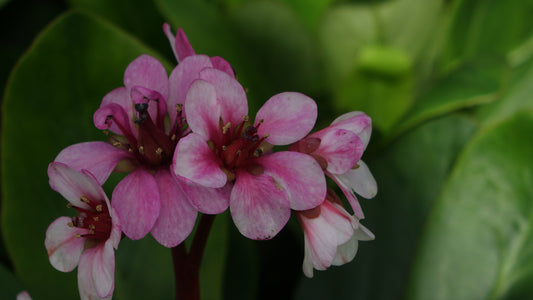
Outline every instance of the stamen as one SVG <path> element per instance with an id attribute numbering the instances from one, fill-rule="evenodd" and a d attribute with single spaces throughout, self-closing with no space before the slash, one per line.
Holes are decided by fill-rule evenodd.
<path id="1" fill-rule="evenodd" d="M 222 148 L 222 151 L 226 151 L 227 150 L 227 146 L 225 145 L 224 145 L 220 148 Z"/>
<path id="2" fill-rule="evenodd" d="M 74 237 L 79 238 L 83 237 L 79 234 L 75 234 Z"/>
<path id="3" fill-rule="evenodd" d="M 138 151 L 140 154 L 144 154 L 144 147 L 143 146 L 139 146 Z"/>
<path id="4" fill-rule="evenodd" d="M 160 148 L 157 148 L 155 152 L 156 152 L 157 155 L 161 155 L 163 153 L 163 149 L 159 147 Z"/>
<path id="5" fill-rule="evenodd" d="M 123 145 L 119 142 L 115 142 L 112 144 L 114 147 L 118 147 L 117 148 L 122 146 Z"/>
<path id="6" fill-rule="evenodd" d="M 65 206 L 68 208 L 72 208 L 74 206 L 70 203 L 69 203 Z"/>
<path id="7" fill-rule="evenodd" d="M 94 218 L 93 216 L 93 220 L 97 222 L 99 221 L 99 217 L 95 216 Z"/>
<path id="8" fill-rule="evenodd" d="M 89 204 L 90 202 L 87 197 L 82 195 L 80 198 L 80 202 L 81 201 L 85 203 Z"/>
<path id="9" fill-rule="evenodd" d="M 70 228 L 74 227 L 74 224 L 72 222 L 68 222 L 70 223 L 67 223 L 68 227 L 72 227 Z"/>
<path id="10" fill-rule="evenodd" d="M 231 122 L 229 122 L 225 124 L 222 128 L 222 134 L 226 134 L 230 128 L 231 126 Z"/>
<path id="11" fill-rule="evenodd" d="M 177 137 L 176 134 L 173 134 L 171 137 L 171 141 L 175 141 Z"/>
<path id="12" fill-rule="evenodd" d="M 354 170 L 355 170 L 359 168 L 361 166 L 357 164 L 353 167 L 351 168 Z"/>
<path id="13" fill-rule="evenodd" d="M 96 209 L 97 212 L 102 212 L 103 211 L 103 207 L 100 203 L 99 205 L 97 205 L 95 209 Z"/>
<path id="14" fill-rule="evenodd" d="M 178 113 L 182 112 L 182 110 L 183 104 L 179 103 L 177 104 L 176 105 L 176 110 Z"/>

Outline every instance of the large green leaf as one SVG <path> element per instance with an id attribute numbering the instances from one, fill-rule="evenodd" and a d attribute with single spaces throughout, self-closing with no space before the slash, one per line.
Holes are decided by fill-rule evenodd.
<path id="1" fill-rule="evenodd" d="M 378 195 L 372 200 L 360 199 L 366 218 L 361 222 L 377 236 L 374 241 L 360 243 L 358 253 L 354 261 L 339 268 L 333 267 L 325 272 L 316 271 L 314 279 L 306 279 L 302 281 L 297 299 L 402 299 L 406 289 L 407 277 L 410 271 L 416 245 L 431 207 L 436 199 L 441 188 L 458 153 L 474 132 L 476 128 L 471 120 L 459 115 L 452 115 L 431 121 L 398 138 L 395 142 L 368 158 L 364 157 L 378 183 Z"/>
<path id="2" fill-rule="evenodd" d="M 396 133 L 400 133 L 428 119 L 449 113 L 456 110 L 487 103 L 494 101 L 500 96 L 499 93 L 502 87 L 507 74 L 507 67 L 503 61 L 496 59 L 482 59 L 484 60 L 473 61 L 464 65 L 447 75 L 436 83 L 429 89 L 416 101 L 408 115 L 400 125 L 395 129 Z"/>
<path id="3" fill-rule="evenodd" d="M 169 57 L 174 58 L 168 41 L 162 29 L 164 20 L 158 11 L 153 1 L 137 0 L 138 1 L 124 0 L 116 0 L 112 1 L 102 0 L 68 0 L 67 2 L 74 8 L 89 11 L 106 19 L 134 35 L 148 45 L 155 48 L 161 53 L 168 54 Z M 171 61 L 175 62 L 175 58 Z"/>
<path id="4" fill-rule="evenodd" d="M 441 196 L 430 216 L 430 220 L 422 238 L 410 284 L 410 299 L 529 299 L 533 297 L 533 212 L 533 155 L 533 113 L 525 112 L 514 116 L 497 125 L 480 132 L 469 144 L 461 155 Z"/>
<path id="5" fill-rule="evenodd" d="M 452 63 L 457 60 L 469 60 L 481 55 L 492 54 L 504 54 L 516 47 L 533 34 L 533 19 L 530 17 L 533 12 L 533 3 L 529 0 L 501 1 L 489 0 L 491 1 L 479 0 L 463 0 L 456 2 L 455 10 L 455 18 L 448 37 L 447 45 L 447 59 Z"/>
<path id="6" fill-rule="evenodd" d="M 0 289 L 0 299 L 15 299 L 15 296 L 22 291 L 23 291 L 23 287 L 20 283 L 15 277 L 16 276 L 2 264 L 0 264 L 0 281 L 2 285 Z"/>
<path id="7" fill-rule="evenodd" d="M 122 85 L 123 72 L 128 63 L 141 53 L 154 53 L 123 32 L 104 22 L 84 14 L 70 13 L 61 17 L 43 31 L 13 72 L 6 90 L 3 112 L 2 161 L 2 185 L 3 189 L 2 228 L 9 253 L 13 261 L 16 274 L 37 299 L 73 299 L 77 297 L 76 272 L 64 274 L 50 267 L 44 244 L 44 235 L 47 227 L 55 218 L 65 215 L 73 215 L 74 211 L 65 207 L 67 201 L 49 188 L 46 173 L 47 166 L 62 148 L 77 142 L 104 139 L 104 135 L 92 125 L 92 114 L 98 107 L 103 96 L 112 89 Z"/>

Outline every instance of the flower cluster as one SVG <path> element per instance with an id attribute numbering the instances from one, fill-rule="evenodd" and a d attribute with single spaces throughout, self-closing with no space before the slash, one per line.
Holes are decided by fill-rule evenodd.
<path id="1" fill-rule="evenodd" d="M 237 229 L 246 237 L 260 240 L 271 239 L 282 229 L 294 212 L 302 227 L 305 239 L 304 273 L 311 278 L 313 269 L 321 270 L 350 261 L 355 255 L 358 240 L 373 240 L 373 235 L 358 222 L 364 215 L 353 191 L 366 198 L 372 198 L 377 192 L 376 184 L 366 165 L 360 160 L 370 138 L 372 120 L 361 112 L 348 113 L 338 118 L 327 128 L 310 134 L 317 117 L 317 104 L 310 98 L 297 92 L 286 92 L 275 95 L 266 101 L 253 120 L 249 117 L 246 91 L 236 79 L 232 67 L 222 58 L 196 54 L 181 29 L 174 35 L 167 23 L 163 27 L 179 64 L 168 75 L 162 64 L 152 56 L 142 55 L 129 64 L 124 73 L 124 86 L 115 89 L 105 95 L 93 119 L 95 126 L 108 136 L 107 142 L 95 141 L 71 145 L 60 152 L 48 169 L 50 186 L 64 197 L 77 212 L 76 217 L 60 217 L 48 227 L 45 243 L 51 263 L 59 271 L 68 272 L 78 266 L 78 284 L 82 299 L 111 298 L 114 285 L 114 251 L 118 246 L 122 234 L 133 240 L 141 239 L 149 233 L 163 246 L 170 248 L 180 245 L 192 231 L 198 214 L 217 215 L 229 209 Z M 112 172 L 128 174 L 112 189 L 111 202 L 101 188 Z M 335 192 L 327 187 L 326 177 L 336 183 L 351 205 L 354 215 L 347 212 Z M 288 151 L 278 151 L 275 146 L 288 146 Z"/>

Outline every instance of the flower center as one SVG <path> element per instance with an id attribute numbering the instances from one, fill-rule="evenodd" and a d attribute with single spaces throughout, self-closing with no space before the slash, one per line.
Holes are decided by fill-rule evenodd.
<path id="1" fill-rule="evenodd" d="M 90 206 L 90 209 L 86 209 L 78 207 L 74 207 L 78 211 L 78 215 L 73 217 L 69 226 L 88 229 L 89 233 L 76 236 L 100 240 L 107 240 L 111 234 L 112 224 L 112 220 L 107 207 L 103 202 L 90 201 L 87 197 L 81 196 L 80 200 Z"/>
<path id="2" fill-rule="evenodd" d="M 262 173 L 262 168 L 258 165 L 254 163 L 250 160 L 260 157 L 273 146 L 263 141 L 269 136 L 267 135 L 261 137 L 257 134 L 257 130 L 264 120 L 260 120 L 256 126 L 250 125 L 248 116 L 244 116 L 242 122 L 232 130 L 229 122 L 223 125 L 222 120 L 220 128 L 222 133 L 222 140 L 221 145 L 215 145 L 211 140 L 210 146 L 221 160 L 222 165 L 221 167 L 228 176 L 229 181 L 235 179 L 235 169 L 245 167 L 252 173 Z"/>

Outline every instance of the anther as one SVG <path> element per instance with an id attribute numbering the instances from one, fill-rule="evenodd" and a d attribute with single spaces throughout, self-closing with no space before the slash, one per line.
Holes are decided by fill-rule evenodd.
<path id="1" fill-rule="evenodd" d="M 230 128 L 231 126 L 231 122 L 229 122 L 225 124 L 222 128 L 222 134 L 226 134 Z"/>
<path id="2" fill-rule="evenodd" d="M 160 156 L 163 152 L 163 149 L 160 147 L 158 147 L 155 152 L 156 152 L 156 154 Z"/>
<path id="3" fill-rule="evenodd" d="M 97 222 L 99 221 L 99 217 L 95 216 L 94 218 L 93 216 L 93 220 Z"/>
<path id="4" fill-rule="evenodd" d="M 182 112 L 182 110 L 183 104 L 179 103 L 177 104 L 176 105 L 176 111 L 178 112 Z"/>
<path id="5" fill-rule="evenodd" d="M 244 117 L 243 115 L 243 120 L 244 122 L 248 122 L 249 120 L 249 116 L 245 115 Z"/>
<path id="6" fill-rule="evenodd" d="M 72 208 L 74 206 L 70 203 L 69 203 L 65 206 L 68 208 Z"/>
<path id="7" fill-rule="evenodd" d="M 135 105 L 135 110 L 138 112 L 145 112 L 148 108 L 148 103 L 138 103 L 136 104 Z"/>
<path id="8" fill-rule="evenodd" d="M 115 147 L 120 147 L 123 145 L 119 142 L 114 142 L 112 145 Z"/>
<path id="9" fill-rule="evenodd" d="M 67 223 L 67 226 L 72 228 L 73 226 L 74 228 L 74 224 L 72 222 L 68 222 L 70 223 Z"/>
<path id="10" fill-rule="evenodd" d="M 226 151 L 227 147 L 224 145 L 220 148 L 222 148 L 222 151 Z"/>
<path id="11" fill-rule="evenodd" d="M 140 154 L 144 154 L 144 147 L 143 146 L 139 146 L 138 151 Z"/>
<path id="12" fill-rule="evenodd" d="M 353 168 L 352 166 L 352 169 L 355 170 L 359 168 L 361 166 L 357 164 L 355 164 Z"/>
<path id="13" fill-rule="evenodd" d="M 103 207 L 100 203 L 99 205 L 97 205 L 95 209 L 96 209 L 97 212 L 102 212 L 103 211 Z"/>
<path id="14" fill-rule="evenodd" d="M 85 203 L 90 203 L 90 202 L 87 197 L 82 195 L 80 198 L 80 202 L 81 201 Z"/>
<path id="15" fill-rule="evenodd" d="M 95 228 L 96 227 L 92 224 L 91 224 L 88 226 L 90 230 L 94 230 Z"/>
<path id="16" fill-rule="evenodd" d="M 175 141 L 177 137 L 176 134 L 173 134 L 171 137 L 171 141 Z"/>
<path id="17" fill-rule="evenodd" d="M 75 234 L 74 237 L 79 238 L 81 238 L 81 235 L 79 234 Z"/>

